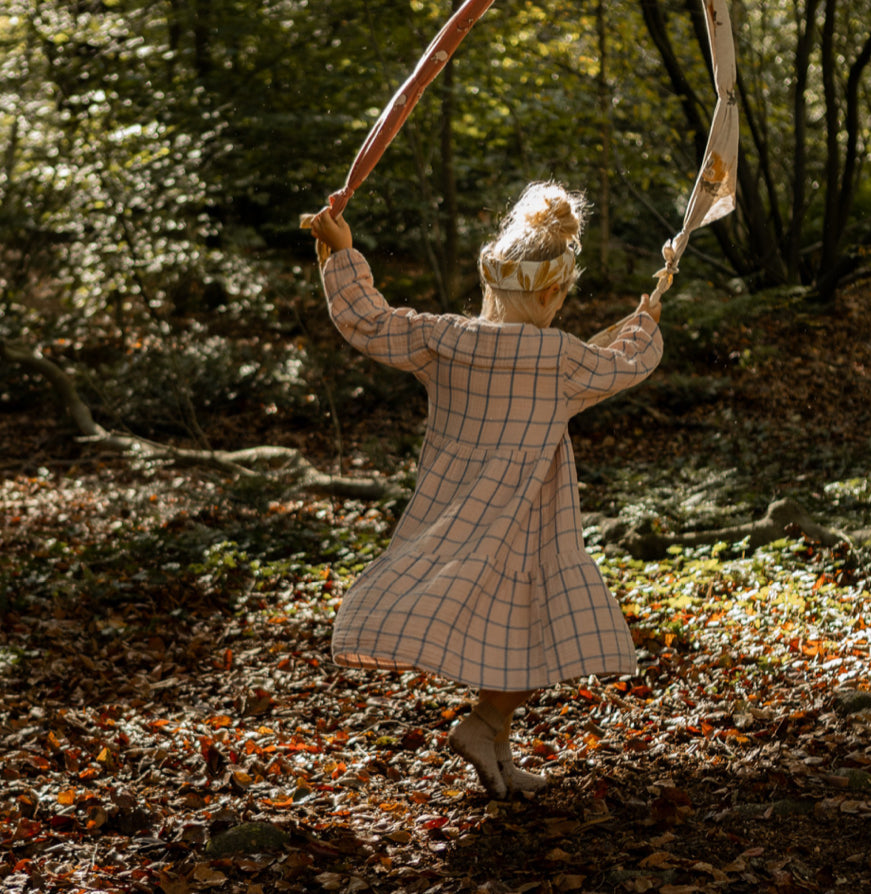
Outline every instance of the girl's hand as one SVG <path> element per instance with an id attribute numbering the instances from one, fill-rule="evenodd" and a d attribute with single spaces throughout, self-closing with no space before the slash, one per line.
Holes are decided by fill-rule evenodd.
<path id="1" fill-rule="evenodd" d="M 351 230 L 341 214 L 334 220 L 330 214 L 330 210 L 328 207 L 321 210 L 313 219 L 311 225 L 312 233 L 318 241 L 322 242 L 334 251 L 351 248 L 353 243 Z"/>
<path id="2" fill-rule="evenodd" d="M 647 294 L 643 294 L 636 312 L 644 312 L 651 316 L 657 324 L 659 324 L 662 310 L 662 305 L 660 300 L 655 306 L 651 306 L 650 301 L 650 296 Z"/>

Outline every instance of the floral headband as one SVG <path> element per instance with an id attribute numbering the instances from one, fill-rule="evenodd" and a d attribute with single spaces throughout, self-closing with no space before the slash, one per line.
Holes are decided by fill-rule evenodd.
<path id="1" fill-rule="evenodd" d="M 557 258 L 544 261 L 510 261 L 483 254 L 479 261 L 479 272 L 483 283 L 497 289 L 513 291 L 535 292 L 546 288 L 554 283 L 566 283 L 571 280 L 575 265 L 575 250 L 570 248 Z"/>

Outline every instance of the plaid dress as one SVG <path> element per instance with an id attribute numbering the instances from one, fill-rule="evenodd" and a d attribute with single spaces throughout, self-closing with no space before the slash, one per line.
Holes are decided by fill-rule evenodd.
<path id="1" fill-rule="evenodd" d="M 572 415 L 646 378 L 660 361 L 663 340 L 650 315 L 640 314 L 629 321 L 609 348 L 594 348 L 563 331 L 392 308 L 375 288 L 366 259 L 354 249 L 334 253 L 322 274 L 331 317 L 346 341 L 371 358 L 414 374 L 427 388 L 429 408 L 415 491 L 386 550 L 361 573 L 344 597 L 335 621 L 332 642 L 333 661 L 343 666 L 430 671 L 471 686 L 504 691 L 534 689 L 592 673 L 634 673 L 637 663 L 628 625 L 595 564 L 584 549 L 575 462 L 567 427 Z"/>

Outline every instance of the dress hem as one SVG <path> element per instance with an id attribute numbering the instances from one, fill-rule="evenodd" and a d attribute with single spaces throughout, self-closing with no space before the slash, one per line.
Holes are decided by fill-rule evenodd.
<path id="1" fill-rule="evenodd" d="M 341 667 L 371 671 L 376 670 L 400 672 L 409 672 L 413 671 L 433 674 L 460 684 L 481 689 L 490 689 L 496 691 L 522 691 L 542 689 L 593 675 L 606 676 L 636 675 L 638 668 L 637 659 L 617 667 L 601 664 L 589 665 L 569 671 L 564 675 L 560 672 L 531 677 L 521 685 L 506 687 L 503 681 L 487 680 L 461 674 L 448 673 L 443 667 L 430 666 L 420 661 L 415 662 L 383 657 L 339 653 L 332 656 L 333 663 Z"/>

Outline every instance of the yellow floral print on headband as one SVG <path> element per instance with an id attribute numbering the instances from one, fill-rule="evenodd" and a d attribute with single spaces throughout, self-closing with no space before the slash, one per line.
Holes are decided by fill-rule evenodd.
<path id="1" fill-rule="evenodd" d="M 558 257 L 544 261 L 513 261 L 482 255 L 479 262 L 479 269 L 482 282 L 494 288 L 513 291 L 535 292 L 546 288 L 554 283 L 566 283 L 571 279 L 575 263 L 575 250 L 569 249 Z"/>

